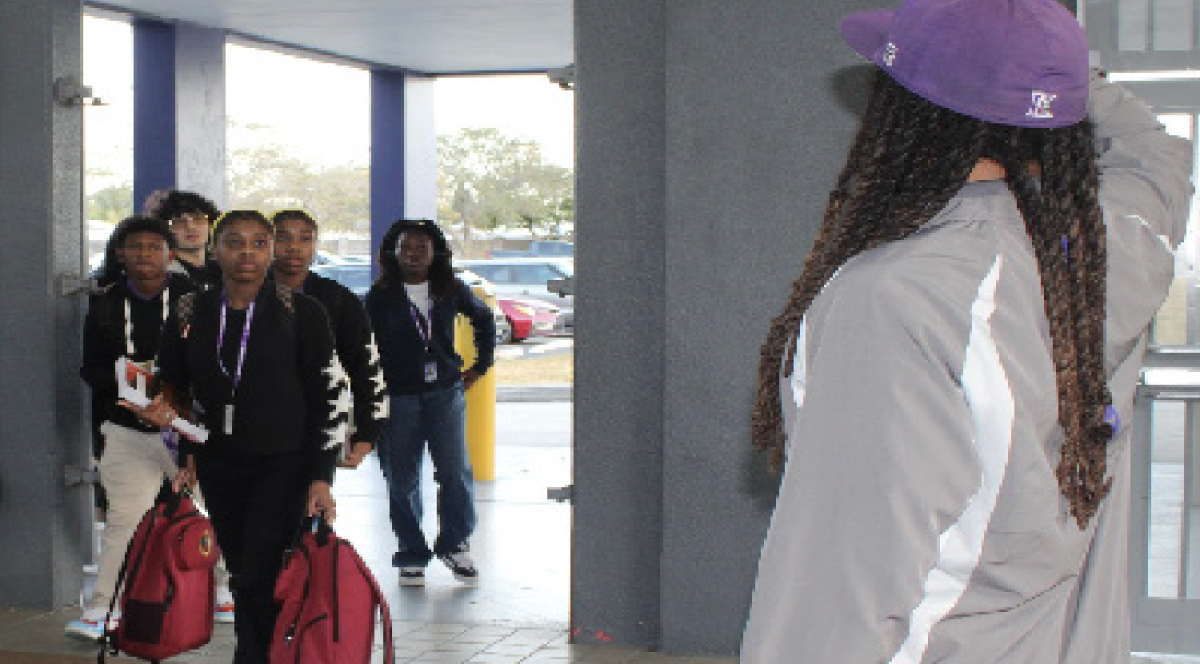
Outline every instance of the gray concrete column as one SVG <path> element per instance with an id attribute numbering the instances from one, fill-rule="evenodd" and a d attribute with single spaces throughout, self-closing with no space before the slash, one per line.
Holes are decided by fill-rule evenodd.
<path id="1" fill-rule="evenodd" d="M 649 645 L 671 654 L 733 654 L 738 647 L 777 482 L 750 443 L 749 430 L 760 343 L 799 271 L 854 132 L 869 71 L 842 42 L 836 26 L 846 12 L 886 4 L 864 0 L 804 4 L 793 0 L 693 1 L 591 0 L 576 4 L 578 161 L 575 511 L 572 614 L 575 639 Z"/>
<path id="2" fill-rule="evenodd" d="M 149 19 L 136 19 L 134 23 L 135 120 L 134 135 L 134 208 L 140 210 L 145 199 L 153 190 L 175 188 L 199 192 L 223 208 L 227 203 L 226 156 L 225 31 L 182 23 L 166 23 Z"/>
<path id="3" fill-rule="evenodd" d="M 0 176 L 0 335 L 0 550 L 0 606 L 39 609 L 58 608 L 78 599 L 83 565 L 90 556 L 92 486 L 67 486 L 67 466 L 89 467 L 90 447 L 84 420 L 82 385 L 78 377 L 82 304 L 78 296 L 61 297 L 58 286 L 60 275 L 79 275 L 84 269 L 82 210 L 82 107 L 58 104 L 54 95 L 55 82 L 81 76 L 81 0 L 4 0 L 0 5 Z"/>
<path id="4" fill-rule="evenodd" d="M 176 183 L 178 188 L 201 193 L 212 200 L 220 208 L 224 209 L 228 202 L 227 179 L 227 133 L 225 61 L 226 31 L 187 24 L 175 24 L 176 137 L 177 143 Z"/>

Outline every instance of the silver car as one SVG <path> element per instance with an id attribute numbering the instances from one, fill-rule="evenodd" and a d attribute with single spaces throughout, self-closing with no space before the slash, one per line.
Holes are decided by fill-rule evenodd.
<path id="1" fill-rule="evenodd" d="M 550 302 L 560 307 L 563 323 L 567 330 L 573 330 L 573 294 L 562 295 L 551 290 L 548 282 L 574 277 L 574 259 L 552 257 L 548 258 L 506 258 L 479 260 L 456 260 L 456 266 L 468 269 L 491 283 L 499 296 L 529 298 Z"/>

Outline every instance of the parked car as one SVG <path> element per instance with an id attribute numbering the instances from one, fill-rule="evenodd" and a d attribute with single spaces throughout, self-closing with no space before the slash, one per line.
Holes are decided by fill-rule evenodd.
<path id="1" fill-rule="evenodd" d="M 574 257 L 574 246 L 572 242 L 544 240 L 531 242 L 528 248 L 523 250 L 503 249 L 493 249 L 487 253 L 488 258 L 544 257 Z"/>
<path id="2" fill-rule="evenodd" d="M 495 297 L 494 287 L 485 279 L 470 271 L 459 267 L 454 267 L 455 273 L 463 282 L 472 287 L 476 294 L 481 294 L 485 296 Z M 511 338 L 512 326 L 507 316 L 498 305 L 492 308 L 496 332 L 496 343 L 505 343 Z"/>
<path id="3" fill-rule="evenodd" d="M 574 270 L 573 258 L 509 258 L 505 259 L 471 260 L 458 261 L 457 265 L 478 274 L 492 284 L 498 296 L 546 301 L 559 307 L 566 330 L 573 330 L 573 295 L 561 296 L 549 289 L 548 282 L 573 276 Z"/>
<path id="4" fill-rule="evenodd" d="M 350 290 L 361 299 L 365 298 L 366 294 L 373 282 L 370 263 L 337 263 L 315 264 L 310 269 L 315 273 L 338 282 Z"/>
<path id="5" fill-rule="evenodd" d="M 313 262 L 313 266 L 318 266 L 339 265 L 345 263 L 345 260 L 340 256 L 324 250 L 317 250 Z"/>
<path id="6" fill-rule="evenodd" d="M 504 314 L 507 320 L 509 331 L 507 337 L 502 339 L 502 342 L 520 342 L 532 336 L 540 336 L 549 335 L 561 330 L 559 307 L 539 300 L 518 299 L 499 297 L 497 301 L 498 307 Z"/>

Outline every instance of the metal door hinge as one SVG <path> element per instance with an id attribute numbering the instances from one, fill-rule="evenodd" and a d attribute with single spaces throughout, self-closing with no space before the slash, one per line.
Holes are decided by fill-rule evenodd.
<path id="1" fill-rule="evenodd" d="M 574 502 L 574 484 L 561 487 L 552 487 L 547 489 L 547 498 L 559 502 Z"/>

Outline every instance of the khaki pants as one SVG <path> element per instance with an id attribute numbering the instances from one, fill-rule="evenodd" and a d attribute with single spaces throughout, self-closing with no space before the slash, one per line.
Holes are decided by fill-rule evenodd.
<path id="1" fill-rule="evenodd" d="M 106 526 L 101 540 L 97 579 L 92 597 L 88 604 L 88 608 L 106 608 L 111 600 L 118 573 L 129 543 L 142 517 L 151 506 L 161 486 L 164 477 L 173 478 L 178 471 L 159 433 L 146 433 L 105 421 L 100 429 L 106 443 L 99 467 L 101 480 L 105 488 L 109 503 Z M 222 561 L 216 569 L 216 584 L 220 586 L 228 585 L 228 574 Z M 193 486 L 193 495 L 198 500 L 202 499 Z"/>

